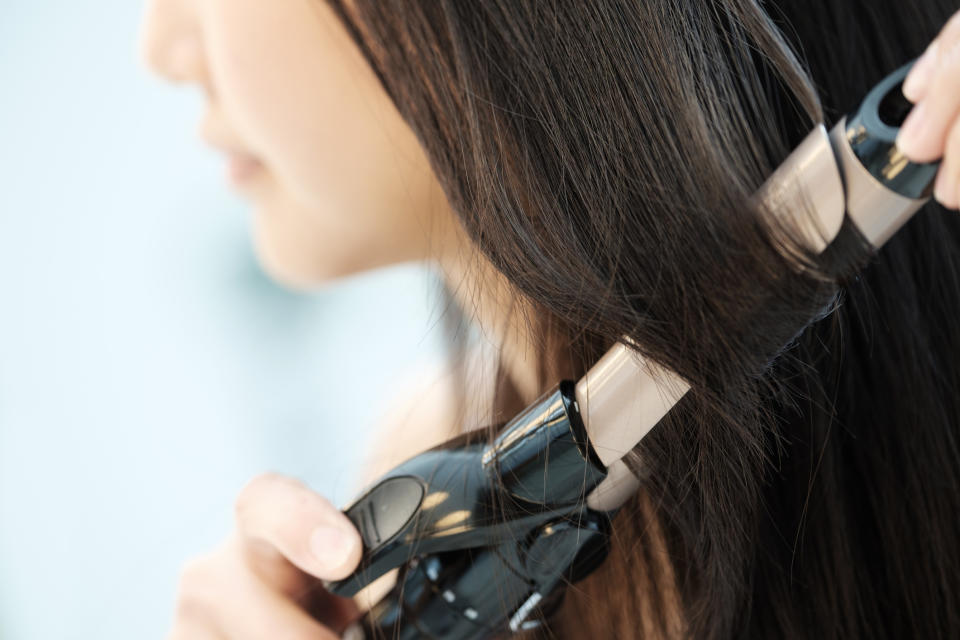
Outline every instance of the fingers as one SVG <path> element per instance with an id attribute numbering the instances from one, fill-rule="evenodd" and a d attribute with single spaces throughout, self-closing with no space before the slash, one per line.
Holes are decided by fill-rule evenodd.
<path id="1" fill-rule="evenodd" d="M 897 138 L 897 147 L 914 162 L 932 162 L 944 156 L 947 134 L 960 114 L 960 11 L 951 19 L 904 80 L 903 94 L 916 105 L 906 119 Z"/>
<path id="2" fill-rule="evenodd" d="M 357 618 L 359 611 L 351 599 L 337 597 L 327 592 L 318 578 L 335 578 L 340 572 L 352 570 L 359 560 L 360 539 L 351 522 L 326 500 L 298 481 L 274 474 L 265 474 L 253 479 L 241 492 L 235 504 L 236 531 L 213 552 L 187 562 L 181 571 L 173 629 L 166 640 L 258 640 L 262 638 L 282 638 L 286 640 L 337 640 L 339 631 Z M 336 530 L 336 535 L 316 533 L 325 529 Z"/>
<path id="3" fill-rule="evenodd" d="M 234 615 L 218 620 L 219 628 L 223 630 L 225 637 L 234 639 L 284 638 L 288 640 L 337 640 L 337 635 L 327 627 L 321 624 L 289 600 L 258 580 L 252 579 L 240 588 L 240 598 L 251 605 L 234 610 Z"/>
<path id="4" fill-rule="evenodd" d="M 228 555 L 259 579 L 266 586 L 278 594 L 287 598 L 314 619 L 334 628 L 340 628 L 356 618 L 359 612 L 357 605 L 353 599 L 336 596 L 328 592 L 317 578 L 302 570 L 291 562 L 270 543 L 262 539 L 246 537 L 235 534 L 229 538 L 225 545 Z"/>
<path id="5" fill-rule="evenodd" d="M 900 130 L 896 142 L 897 147 L 911 161 L 921 163 L 942 161 L 934 184 L 933 197 L 947 208 L 957 209 L 960 205 L 960 12 L 956 12 L 913 67 L 905 79 L 902 89 L 904 96 L 915 104 Z"/>
<path id="6" fill-rule="evenodd" d="M 228 640 L 217 632 L 203 625 L 199 624 L 181 621 L 171 630 L 165 638 L 165 640 Z"/>
<path id="7" fill-rule="evenodd" d="M 263 582 L 240 561 L 228 544 L 217 552 L 189 563 L 182 573 L 177 599 L 175 626 L 167 640 L 252 640 L 264 638 L 283 638 L 287 640 L 335 640 L 337 637 L 332 630 L 318 622 L 295 604 Z"/>
<path id="8" fill-rule="evenodd" d="M 943 156 L 943 161 L 934 184 L 934 198 L 947 208 L 956 209 L 960 208 L 960 119 L 958 119 L 949 133 L 947 139 L 945 152 Z"/>
<path id="9" fill-rule="evenodd" d="M 938 66 L 944 42 L 956 42 L 957 34 L 960 29 L 960 11 L 950 19 L 920 57 L 905 79 L 902 89 L 904 96 L 915 104 L 924 99 L 930 90 L 930 82 Z"/>
<path id="10" fill-rule="evenodd" d="M 243 490 L 237 500 L 235 510 L 238 534 L 242 537 L 247 557 L 260 571 L 283 566 L 279 561 L 279 555 L 287 559 L 301 570 L 315 577 L 330 580 L 340 579 L 349 575 L 359 563 L 362 547 L 360 536 L 349 519 L 327 500 L 296 480 L 275 474 L 263 474 L 253 479 Z"/>

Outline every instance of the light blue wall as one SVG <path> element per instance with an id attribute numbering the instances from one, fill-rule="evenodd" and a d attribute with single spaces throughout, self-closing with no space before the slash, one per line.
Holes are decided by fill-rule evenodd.
<path id="1" fill-rule="evenodd" d="M 389 396 L 389 384 L 416 362 L 442 357 L 432 279 L 414 266 L 371 274 L 310 297 L 284 292 L 263 278 L 250 253 L 245 207 L 224 185 L 222 160 L 198 141 L 194 132 L 203 108 L 198 94 L 166 88 L 142 72 L 134 52 L 140 5 L 128 0 L 3 0 L 0 4 L 0 637 L 4 640 L 162 638 L 171 616 L 177 573 L 183 560 L 211 548 L 230 530 L 232 498 L 251 476 L 268 468 L 299 476 L 340 503 L 346 500 L 364 439 Z"/>

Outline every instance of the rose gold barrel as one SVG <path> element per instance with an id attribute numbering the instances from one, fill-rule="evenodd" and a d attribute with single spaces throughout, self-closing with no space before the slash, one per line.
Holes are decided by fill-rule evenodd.
<path id="1" fill-rule="evenodd" d="M 893 235 L 927 202 L 928 198 L 911 198 L 898 194 L 882 183 L 867 169 L 855 154 L 850 142 L 865 134 L 859 127 L 848 130 L 847 119 L 843 118 L 831 132 L 831 139 L 837 152 L 846 191 L 847 203 L 847 214 L 874 247 L 879 248 Z M 886 166 L 881 169 L 884 175 L 894 178 L 911 164 L 893 145 L 886 153 Z"/>

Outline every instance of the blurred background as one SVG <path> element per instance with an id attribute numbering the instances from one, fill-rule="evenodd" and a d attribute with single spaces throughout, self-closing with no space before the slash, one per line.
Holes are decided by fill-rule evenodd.
<path id="1" fill-rule="evenodd" d="M 231 529 L 233 499 L 249 478 L 267 469 L 297 476 L 341 505 L 351 497 L 362 453 L 376 422 L 409 372 L 442 361 L 444 346 L 434 277 L 415 265 L 367 274 L 313 295 L 293 294 L 268 281 L 254 261 L 244 203 L 227 188 L 222 158 L 201 143 L 196 134 L 202 99 L 196 92 L 168 88 L 145 72 L 135 56 L 141 3 L 127 0 L 3 0 L 0 4 L 0 558 L 0 636 L 1 640 L 161 638 L 169 626 L 179 568 L 185 559 L 212 549 Z"/>

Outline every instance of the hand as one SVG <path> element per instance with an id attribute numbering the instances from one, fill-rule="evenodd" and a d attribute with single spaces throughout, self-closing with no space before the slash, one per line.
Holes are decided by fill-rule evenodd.
<path id="1" fill-rule="evenodd" d="M 957 209 L 960 204 L 960 12 L 956 12 L 910 71 L 903 84 L 903 95 L 915 105 L 897 137 L 897 146 L 912 162 L 930 162 L 943 158 L 934 187 L 934 198 L 948 208 Z"/>
<path id="2" fill-rule="evenodd" d="M 324 590 L 318 578 L 333 580 L 345 577 L 355 569 L 361 557 L 361 539 L 353 525 L 336 507 L 298 481 L 275 474 L 265 474 L 255 478 L 243 489 L 235 503 L 236 528 L 230 537 L 214 552 L 187 563 L 181 574 L 174 625 L 167 640 L 262 640 L 266 638 L 282 638 L 286 640 L 335 640 L 345 627 L 360 615 L 354 600 L 337 597 Z"/>

